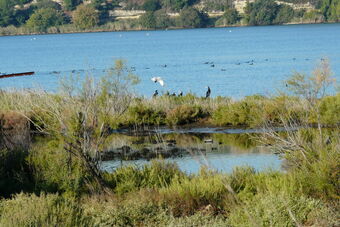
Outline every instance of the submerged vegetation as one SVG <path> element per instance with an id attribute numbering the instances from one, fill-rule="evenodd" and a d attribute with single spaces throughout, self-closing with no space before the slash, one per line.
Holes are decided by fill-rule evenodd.
<path id="1" fill-rule="evenodd" d="M 150 99 L 138 98 L 131 91 L 139 79 L 126 68 L 123 61 L 117 61 L 110 73 L 97 82 L 88 76 L 80 87 L 78 78 L 70 78 L 61 82 L 61 92 L 54 94 L 36 91 L 0 91 L 0 226 L 216 226 L 339 226 L 339 215 L 340 133 L 339 129 L 340 95 L 327 95 L 326 90 L 335 83 L 327 61 L 322 61 L 312 75 L 295 74 L 286 82 L 290 93 L 273 97 L 253 96 L 238 100 L 223 97 L 203 98 L 188 94 L 182 97 L 163 96 Z M 108 143 L 112 129 L 126 127 L 138 128 L 148 126 L 168 125 L 173 126 L 192 123 L 265 128 L 265 132 L 257 136 L 257 141 L 281 156 L 286 161 L 288 169 L 284 172 L 270 170 L 259 172 L 250 167 L 239 167 L 229 174 L 217 172 L 206 166 L 197 174 L 188 174 L 180 170 L 177 165 L 159 160 L 139 168 L 131 166 L 123 167 L 107 173 L 101 169 L 101 155 Z M 29 131 L 35 131 L 45 137 L 43 141 L 30 135 Z M 214 138 L 221 141 L 231 139 L 227 136 Z M 276 126 L 283 128 L 284 132 L 275 131 Z M 309 126 L 317 126 L 317 130 Z"/>

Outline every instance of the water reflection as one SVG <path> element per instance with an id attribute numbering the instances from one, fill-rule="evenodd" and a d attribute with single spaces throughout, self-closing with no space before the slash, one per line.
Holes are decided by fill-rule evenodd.
<path id="1" fill-rule="evenodd" d="M 281 169 L 281 160 L 267 148 L 258 145 L 255 134 L 225 134 L 219 133 L 209 134 L 195 133 L 181 134 L 171 133 L 169 134 L 153 134 L 141 136 L 135 136 L 119 134 L 111 134 L 110 142 L 107 146 L 107 150 L 102 167 L 105 171 L 112 171 L 116 168 L 126 165 L 135 165 L 139 166 L 147 163 L 154 158 L 165 158 L 170 161 L 176 162 L 182 170 L 191 173 L 198 172 L 202 164 L 217 170 L 225 172 L 230 172 L 235 166 L 246 165 L 251 166 L 258 170 L 262 170 L 269 168 L 277 170 Z"/>

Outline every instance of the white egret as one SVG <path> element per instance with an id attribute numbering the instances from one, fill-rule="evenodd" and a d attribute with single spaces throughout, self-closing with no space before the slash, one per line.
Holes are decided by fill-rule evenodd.
<path id="1" fill-rule="evenodd" d="M 152 77 L 151 80 L 155 83 L 159 82 L 159 83 L 163 88 L 164 84 L 164 80 L 160 77 Z"/>

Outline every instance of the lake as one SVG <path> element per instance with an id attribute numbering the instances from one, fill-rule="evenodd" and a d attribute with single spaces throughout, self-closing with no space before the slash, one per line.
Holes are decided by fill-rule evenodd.
<path id="1" fill-rule="evenodd" d="M 237 98 L 255 94 L 272 94 L 279 89 L 285 89 L 283 81 L 295 71 L 310 73 L 321 58 L 329 58 L 332 69 L 340 80 L 340 24 L 332 24 L 295 25 L 275 26 L 215 28 L 157 31 L 143 31 L 67 34 L 23 36 L 0 37 L 0 73 L 13 73 L 31 71 L 36 71 L 35 75 L 31 77 L 11 78 L 0 80 L 0 88 L 12 87 L 21 88 L 37 87 L 50 91 L 56 91 L 60 77 L 78 73 L 82 78 L 87 72 L 97 77 L 103 75 L 105 70 L 113 65 L 114 60 L 122 58 L 127 61 L 128 66 L 135 70 L 134 73 L 140 77 L 141 82 L 135 89 L 138 94 L 150 97 L 157 88 L 161 92 L 177 92 L 181 89 L 184 93 L 191 92 L 204 96 L 206 90 L 205 86 L 210 86 L 212 90 L 212 96 L 223 95 Z M 149 80 L 153 76 L 161 76 L 167 85 L 163 88 Z"/>

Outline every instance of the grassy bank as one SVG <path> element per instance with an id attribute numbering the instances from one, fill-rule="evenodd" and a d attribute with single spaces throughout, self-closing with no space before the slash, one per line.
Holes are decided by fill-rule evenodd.
<path id="1" fill-rule="evenodd" d="M 140 129 L 148 127 L 157 127 L 162 126 L 175 127 L 179 126 L 202 127 L 206 126 L 211 127 L 258 128 L 262 127 L 269 123 L 273 126 L 284 126 L 280 116 L 284 114 L 290 117 L 292 121 L 299 122 L 302 124 L 316 125 L 318 121 L 316 113 L 307 112 L 308 103 L 304 100 L 296 97 L 285 95 L 270 97 L 256 95 L 237 100 L 225 97 L 219 97 L 206 99 L 189 94 L 182 97 L 163 96 L 149 99 L 130 97 L 128 106 L 117 100 L 122 106 L 113 109 L 106 113 L 107 127 L 113 129 L 121 128 Z M 43 127 L 46 122 L 51 122 L 56 121 L 48 110 L 53 106 L 56 111 L 67 114 L 67 108 L 74 108 L 74 107 L 61 104 L 68 98 L 60 94 L 42 94 L 38 92 L 14 91 L 16 92 L 1 92 L 0 97 L 3 101 L 0 105 L 2 114 L 20 109 L 24 111 L 26 116 L 32 120 L 32 126 Z M 320 99 L 320 123 L 325 127 L 334 127 L 338 125 L 340 121 L 339 115 L 340 107 L 340 93 Z M 78 106 L 81 105 L 81 100 L 72 97 L 70 105 Z M 3 115 L 5 119 L 13 117 L 9 114 Z M 125 110 L 123 114 L 118 109 Z M 100 106 L 100 102 L 95 101 Z"/>

